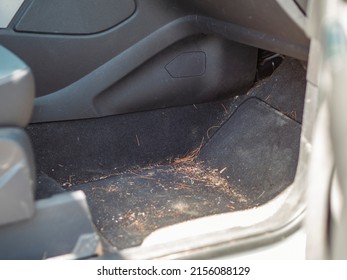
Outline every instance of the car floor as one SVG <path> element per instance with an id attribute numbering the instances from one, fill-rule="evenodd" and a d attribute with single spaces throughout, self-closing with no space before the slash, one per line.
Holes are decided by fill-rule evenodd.
<path id="1" fill-rule="evenodd" d="M 30 125 L 27 130 L 33 143 L 38 173 L 37 199 L 48 197 L 59 192 L 81 190 L 85 192 L 94 222 L 101 235 L 111 246 L 121 249 L 140 245 L 146 236 L 156 229 L 203 216 L 254 208 L 271 200 L 293 182 L 297 165 L 305 88 L 305 71 L 300 62 L 287 57 L 271 76 L 259 82 L 245 95 L 208 103 L 121 115 L 97 119 L 36 124 Z"/>

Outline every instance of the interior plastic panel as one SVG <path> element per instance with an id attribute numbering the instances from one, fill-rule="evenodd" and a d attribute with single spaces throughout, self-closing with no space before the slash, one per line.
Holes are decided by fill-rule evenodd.
<path id="1" fill-rule="evenodd" d="M 181 78 L 188 77 L 186 78 L 201 76 L 206 72 L 206 53 L 202 51 L 196 50 L 198 51 L 194 51 L 184 52 L 180 54 L 167 64 L 165 68 L 169 75 L 173 78 Z"/>
<path id="2" fill-rule="evenodd" d="M 90 118 L 159 108 L 203 102 L 228 94 L 240 94 L 252 86 L 255 76 L 258 49 L 233 42 L 214 37 L 200 35 L 174 44 L 145 63 L 138 64 L 140 56 L 145 62 L 147 55 L 154 54 L 158 51 L 145 43 L 133 46 L 138 50 L 136 59 L 134 59 L 131 52 L 115 58 L 109 62 L 79 81 L 60 91 L 37 99 L 32 121 L 39 122 L 45 119 L 49 121 Z M 167 70 L 168 65 L 182 61 L 173 62 L 182 56 L 196 55 L 196 52 L 204 53 L 206 57 L 205 70 L 195 68 L 202 62 L 188 66 L 184 63 L 185 69 L 184 75 L 188 75 L 190 70 L 190 77 L 173 77 Z M 175 65 L 181 69 L 183 65 Z"/>
<path id="3" fill-rule="evenodd" d="M 23 127 L 27 125 L 30 120 L 34 102 L 35 92 L 34 80 L 31 72 L 27 65 L 11 52 L 0 45 L 0 126 Z"/>
<path id="4" fill-rule="evenodd" d="M 34 194 L 36 179 L 34 159 L 30 141 L 24 131 L 18 128 L 2 128 L 0 130 L 0 214 L 0 227 L 8 224 L 17 222 L 28 219 L 32 217 L 35 209 L 34 204 Z"/>
<path id="5" fill-rule="evenodd" d="M 136 8 L 134 0 L 100 0 L 96 1 L 92 0 L 41 0 L 34 0 L 21 19 L 15 27 L 15 31 L 54 34 L 90 34 L 104 31 L 117 25 L 132 15 Z"/>
<path id="6" fill-rule="evenodd" d="M 148 0 L 146 1 L 137 1 L 136 13 L 121 24 L 105 32 L 94 35 L 77 36 L 59 35 L 48 35 L 29 33 L 17 33 L 11 30 L 4 30 L 0 32 L 0 42 L 21 57 L 33 70 L 37 87 L 37 96 L 50 94 L 71 84 L 129 48 L 141 39 L 150 40 L 149 35 L 166 25 L 178 19 L 187 20 L 182 18 L 188 15 L 196 15 L 198 11 L 193 1 Z M 219 33 L 223 36 L 227 36 L 233 40 L 282 53 L 302 59 L 306 59 L 308 51 L 308 41 L 303 33 L 286 15 L 279 7 L 276 0 L 267 0 L 258 2 L 261 9 L 252 9 L 252 21 L 248 17 L 247 12 L 254 1 L 237 0 L 232 2 L 235 9 L 229 8 L 228 18 L 221 18 L 217 25 Z M 189 24 L 186 28 L 194 28 L 198 24 L 202 30 L 196 30 L 195 33 L 202 32 L 215 32 L 215 23 L 213 16 L 223 12 L 212 10 L 218 8 L 222 10 L 224 5 L 230 6 L 229 1 L 209 1 L 201 1 L 199 11 L 203 9 L 207 17 L 203 22 L 194 16 L 189 19 Z M 180 33 L 187 33 L 186 29 L 180 32 L 171 30 L 171 37 L 179 37 Z M 158 37 L 152 44 L 161 44 Z M 242 13 L 243 17 L 235 15 Z M 213 5 L 211 9 L 207 5 Z M 212 14 L 208 14 L 210 9 Z M 266 22 L 262 19 L 266 17 Z"/>
<path id="7" fill-rule="evenodd" d="M 167 45 L 166 42 L 162 42 L 157 36 L 154 40 L 147 37 L 168 23 L 173 21 L 186 15 L 187 13 L 181 10 L 168 7 L 172 2 L 173 7 L 178 5 L 174 1 L 168 0 L 147 0 L 137 2 L 136 13 L 121 24 L 107 31 L 92 35 L 57 35 L 49 34 L 21 33 L 9 29 L 0 31 L 0 43 L 15 53 L 25 61 L 31 68 L 34 74 L 36 85 L 36 96 L 42 96 L 55 92 L 75 82 L 113 58 L 122 54 L 123 51 L 132 52 L 133 57 L 137 56 L 136 52 L 130 49 L 136 43 L 143 39 L 151 41 L 152 48 L 163 45 L 160 50 Z M 171 30 L 172 34 L 167 34 L 167 37 L 172 37 L 171 41 L 175 41 L 179 40 L 182 33 L 186 36 L 188 30 L 179 30 L 175 31 Z M 187 25 L 185 29 L 190 28 Z"/>
<path id="8" fill-rule="evenodd" d="M 223 0 L 189 0 L 190 4 L 196 7 L 198 14 L 211 17 L 225 22 L 229 22 L 247 28 L 254 30 L 258 30 L 266 34 L 270 34 L 277 38 L 281 38 L 304 46 L 308 42 L 306 37 L 301 30 L 293 26 L 293 22 L 291 20 L 285 13 L 277 2 L 277 0 L 263 0 L 259 1 L 247 0 L 235 0 L 231 1 Z"/>
<path id="9" fill-rule="evenodd" d="M 123 79 L 95 97 L 94 104 L 99 116 L 125 113 L 174 106 L 198 103 L 215 99 L 222 96 L 243 94 L 251 87 L 254 81 L 257 59 L 257 49 L 237 43 L 210 36 L 203 35 L 184 40 L 170 47 Z"/>
<path id="10" fill-rule="evenodd" d="M 73 118 L 97 117 L 104 110 L 94 109 L 94 98 L 130 74 L 136 73 L 138 68 L 173 45 L 191 36 L 208 35 L 217 35 L 225 39 L 305 60 L 307 59 L 309 43 L 303 32 L 284 12 L 276 0 L 253 1 L 249 0 L 184 1 L 180 0 L 148 0 L 144 1 L 136 1 L 136 11 L 119 24 L 100 33 L 100 29 L 104 28 L 105 19 L 91 20 L 96 24 L 89 28 L 81 27 L 82 20 L 74 16 L 74 11 L 69 11 L 62 19 L 54 19 L 50 22 L 62 22 L 59 31 L 65 34 L 42 34 L 44 28 L 49 28 L 48 32 L 54 31 L 53 25 L 40 23 L 40 29 L 32 29 L 30 33 L 16 31 L 10 28 L 0 31 L 0 43 L 18 55 L 31 67 L 36 81 L 37 89 L 35 110 L 34 121 L 43 121 Z M 34 6 L 29 6 L 23 17 L 19 14 L 11 27 L 19 29 Z M 66 7 L 75 7 L 83 2 L 86 6 L 81 10 L 86 11 L 89 1 L 74 0 Z M 46 2 L 43 6 L 48 7 L 57 1 L 36 1 L 32 3 Z M 82 32 L 92 32 L 98 29 L 97 34 L 86 34 Z M 85 80 L 95 78 L 92 85 Z M 160 84 L 153 84 L 154 88 L 163 88 Z M 112 1 L 114 5 L 124 2 Z M 200 66 L 197 73 L 204 71 Z M 46 118 L 46 114 L 56 114 Z M 65 9 L 62 4 L 59 10 Z M 52 112 L 55 103 L 57 108 Z M 118 23 L 117 16 L 113 20 Z M 189 88 L 185 95 L 189 96 Z M 72 116 L 71 111 L 77 112 Z M 75 31 L 79 35 L 72 35 Z M 66 27 L 63 22 L 70 25 Z M 68 117 L 66 111 L 70 112 Z"/>
<path id="11" fill-rule="evenodd" d="M 35 94 L 33 77 L 31 72 L 27 65 L 11 52 L 0 45 L 0 227 L 8 224 L 17 222 L 28 219 L 34 214 L 34 193 L 36 180 L 34 159 L 30 141 L 24 131 L 18 127 L 23 127 L 27 125 L 31 116 Z"/>
<path id="12" fill-rule="evenodd" d="M 95 256 L 100 252 L 100 239 L 96 232 L 91 220 L 91 217 L 85 196 L 82 191 L 57 195 L 47 199 L 41 200 L 35 203 L 36 212 L 32 219 L 11 225 L 0 227 L 0 259 L 19 260 L 39 260 L 56 257 L 63 255 L 69 255 L 75 258 L 83 258 Z"/>

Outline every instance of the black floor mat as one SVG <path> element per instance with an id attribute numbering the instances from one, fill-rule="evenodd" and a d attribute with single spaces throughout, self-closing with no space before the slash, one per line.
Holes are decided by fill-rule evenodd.
<path id="1" fill-rule="evenodd" d="M 183 163 L 171 165 L 156 166 L 130 171 L 124 174 L 99 181 L 73 187 L 71 190 L 82 190 L 86 193 L 93 217 L 95 223 L 100 232 L 108 241 L 119 249 L 140 245 L 145 237 L 156 229 L 199 217 L 247 208 L 249 205 L 246 197 L 234 191 L 227 181 L 219 176 L 219 172 L 194 163 Z"/>
<path id="2" fill-rule="evenodd" d="M 179 107 L 94 119 L 36 124 L 28 126 L 27 131 L 32 140 L 33 144 L 38 174 L 44 173 L 66 187 L 95 180 L 121 172 L 131 167 L 152 164 L 170 162 L 173 158 L 187 153 L 194 147 L 206 142 L 220 126 L 232 114 L 239 104 L 240 99 L 232 99 L 203 104 Z"/>
<path id="3" fill-rule="evenodd" d="M 284 114 L 302 124 L 303 113 L 306 82 L 306 72 L 300 62 L 294 59 L 286 58 L 270 77 L 261 81 L 250 90 L 247 95 L 256 97 L 262 100 Z"/>
<path id="4" fill-rule="evenodd" d="M 199 155 L 198 160 L 203 161 L 205 165 L 216 169 L 221 170 L 221 176 L 229 181 L 235 190 L 241 193 L 252 201 L 252 205 L 255 206 L 262 204 L 273 198 L 293 182 L 295 176 L 298 159 L 301 127 L 298 123 L 292 120 L 259 100 L 252 98 L 245 102 L 230 119 L 214 136 L 207 144 Z"/>
<path id="5" fill-rule="evenodd" d="M 291 183 L 294 178 L 298 154 L 300 130 L 300 125 L 257 99 L 253 98 L 245 102 L 222 128 L 215 134 L 207 145 L 200 150 L 199 148 L 184 157 L 176 159 L 171 165 L 158 165 L 126 172 L 120 175 L 103 180 L 73 187 L 71 190 L 83 190 L 87 195 L 94 221 L 99 230 L 108 241 L 119 249 L 139 245 L 148 234 L 159 228 L 203 216 L 249 208 L 262 204 L 275 196 Z"/>

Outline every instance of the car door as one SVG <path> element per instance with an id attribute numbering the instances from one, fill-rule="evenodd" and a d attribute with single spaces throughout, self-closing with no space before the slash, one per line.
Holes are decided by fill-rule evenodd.
<path id="1" fill-rule="evenodd" d="M 315 84 L 320 103 L 315 124 L 315 129 L 312 146 L 312 155 L 310 165 L 310 173 L 308 182 L 310 190 L 308 194 L 309 202 L 307 221 L 308 236 L 307 241 L 307 252 L 308 258 L 319 259 L 347 259 L 347 252 L 347 203 L 346 160 L 347 156 L 346 143 L 347 138 L 346 127 L 346 80 L 347 70 L 346 66 L 347 56 L 347 1 L 332 1 L 312 1 L 310 12 L 310 21 L 308 25 L 308 32 L 311 36 L 311 48 L 316 50 L 310 59 L 314 62 L 316 71 L 311 76 L 317 78 L 311 80 Z"/>

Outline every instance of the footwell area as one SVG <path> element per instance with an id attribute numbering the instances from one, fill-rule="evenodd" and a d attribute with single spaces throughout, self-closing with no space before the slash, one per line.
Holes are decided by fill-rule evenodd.
<path id="1" fill-rule="evenodd" d="M 257 206 L 268 201 L 279 193 L 293 181 L 297 164 L 300 129 L 300 125 L 257 99 L 253 98 L 244 102 L 230 119 L 211 139 L 205 147 L 200 146 L 184 156 L 173 160 L 171 164 L 150 166 L 127 171 L 115 176 L 102 180 L 73 187 L 69 190 L 82 190 L 87 194 L 88 200 L 96 226 L 106 239 L 114 246 L 120 249 L 140 245 L 145 237 L 158 228 L 209 215 L 245 209 Z"/>
<path id="2" fill-rule="evenodd" d="M 272 76 L 258 83 L 247 95 L 216 102 L 89 120 L 55 123 L 36 124 L 29 127 L 28 132 L 32 139 L 36 156 L 39 178 L 39 182 L 36 194 L 37 199 L 47 197 L 63 191 L 83 190 L 86 194 L 94 222 L 100 233 L 111 246 L 120 249 L 140 245 L 147 235 L 159 228 L 204 216 L 252 208 L 263 204 L 275 197 L 294 181 L 299 151 L 300 134 L 305 88 L 305 72 L 299 62 L 286 58 Z"/>

